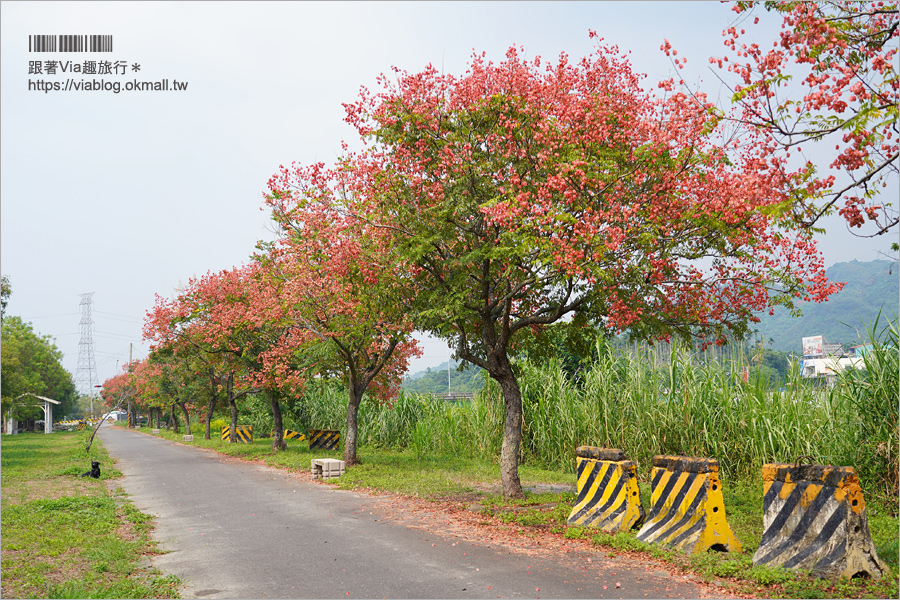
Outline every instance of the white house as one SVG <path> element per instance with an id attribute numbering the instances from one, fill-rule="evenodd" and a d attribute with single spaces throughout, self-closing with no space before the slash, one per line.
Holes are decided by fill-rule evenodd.
<path id="1" fill-rule="evenodd" d="M 804 355 L 801 361 L 801 376 L 807 380 L 823 381 L 827 385 L 833 385 L 837 374 L 849 368 L 862 368 L 864 363 L 861 352 L 855 352 L 851 355 L 845 355 L 842 345 L 836 344 L 827 344 L 822 336 L 803 338 Z"/>

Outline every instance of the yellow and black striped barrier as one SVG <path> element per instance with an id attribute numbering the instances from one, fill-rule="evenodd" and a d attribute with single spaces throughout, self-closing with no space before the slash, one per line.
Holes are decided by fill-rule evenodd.
<path id="1" fill-rule="evenodd" d="M 284 431 L 283 439 L 302 441 L 306 439 L 305 435 L 299 432 L 292 430 L 288 429 Z"/>
<path id="2" fill-rule="evenodd" d="M 863 576 L 879 580 L 887 568 L 878 556 L 870 535 L 862 490 L 855 468 L 814 465 L 801 465 L 794 465 L 773 463 L 762 467 L 763 483 L 764 532 L 759 546 L 753 557 L 753 563 L 785 568 L 809 570 L 814 576 L 831 578 Z"/>
<path id="3" fill-rule="evenodd" d="M 290 429 L 284 429 L 283 432 L 283 439 L 288 440 L 295 440 L 302 441 L 307 438 L 305 435 L 299 432 L 294 431 Z M 275 436 L 275 431 L 276 430 L 272 429 L 270 434 L 271 438 Z"/>
<path id="4" fill-rule="evenodd" d="M 615 533 L 629 530 L 640 525 L 645 518 L 636 477 L 636 466 L 621 450 L 581 446 L 576 449 L 577 481 L 577 500 L 566 522 L 570 526 L 596 527 L 607 533 Z"/>
<path id="5" fill-rule="evenodd" d="M 636 536 L 638 540 L 680 550 L 690 554 L 696 554 L 710 550 L 741 552 L 741 546 L 726 520 L 721 483 L 718 474 L 718 463 L 715 459 L 675 456 L 656 456 L 653 460 L 651 488 L 651 505 L 646 522 Z"/>
<path id="6" fill-rule="evenodd" d="M 252 426 L 236 426 L 236 430 L 235 433 L 237 441 L 243 443 L 252 443 L 253 439 Z M 230 441 L 230 433 L 231 427 L 227 426 L 222 428 L 222 434 L 221 439 L 224 441 Z"/>
<path id="7" fill-rule="evenodd" d="M 312 429 L 309 433 L 309 450 L 317 449 L 332 450 L 337 450 L 339 442 L 340 434 L 338 430 L 322 430 Z"/>

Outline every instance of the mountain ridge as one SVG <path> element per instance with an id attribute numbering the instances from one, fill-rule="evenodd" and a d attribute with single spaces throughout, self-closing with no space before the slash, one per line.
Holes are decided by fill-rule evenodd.
<path id="1" fill-rule="evenodd" d="M 807 302 L 800 305 L 802 316 L 794 318 L 785 309 L 778 307 L 772 317 L 766 313 L 756 314 L 762 320 L 751 328 L 757 330 L 759 336 L 775 350 L 801 353 L 802 338 L 823 335 L 828 342 L 852 345 L 864 343 L 869 340 L 868 329 L 874 325 L 880 310 L 882 326 L 889 319 L 896 319 L 900 310 L 900 274 L 894 262 L 887 260 L 877 260 L 865 262 L 854 260 L 847 262 L 839 262 L 826 269 L 828 280 L 836 282 L 846 282 L 844 288 L 822 303 Z"/>

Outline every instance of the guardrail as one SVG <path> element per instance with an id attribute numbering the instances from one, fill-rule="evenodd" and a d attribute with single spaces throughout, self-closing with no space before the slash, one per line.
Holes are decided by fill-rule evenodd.
<path id="1" fill-rule="evenodd" d="M 432 394 L 432 397 L 438 400 L 451 401 L 470 400 L 474 398 L 474 393 L 459 393 L 437 394 Z"/>

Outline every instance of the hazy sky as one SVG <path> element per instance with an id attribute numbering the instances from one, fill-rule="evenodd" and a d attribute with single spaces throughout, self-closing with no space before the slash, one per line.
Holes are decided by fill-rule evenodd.
<path id="1" fill-rule="evenodd" d="M 526 55 L 554 59 L 563 51 L 576 60 L 596 48 L 588 29 L 628 53 L 636 72 L 648 73 L 647 86 L 674 74 L 674 67 L 659 49 L 665 38 L 690 62 L 680 75 L 714 99 L 727 97 L 706 59 L 724 54 L 722 31 L 735 21 L 729 6 L 714 2 L 466 2 L 462 3 L 118 2 L 1 2 L 0 58 L 0 206 L 2 213 L 2 273 L 10 277 L 13 292 L 7 312 L 31 322 L 39 333 L 52 335 L 65 356 L 63 365 L 75 375 L 78 363 L 82 293 L 93 292 L 94 350 L 100 383 L 127 360 L 131 343 L 135 359 L 145 357 L 149 347 L 141 342 L 142 321 L 156 294 L 167 297 L 187 278 L 245 263 L 258 239 L 272 239 L 268 216 L 260 209 L 267 180 L 282 163 L 334 162 L 342 140 L 355 141 L 355 130 L 343 122 L 343 102 L 355 101 L 360 85 L 376 90 L 376 77 L 394 66 L 416 72 L 430 63 L 448 73 L 462 74 L 474 49 L 500 61 L 511 44 L 524 46 Z M 874 261 L 889 241 L 853 238 L 838 219 L 820 243 L 827 265 L 848 260 Z M 29 35 L 113 35 L 113 53 L 29 53 Z M 109 74 L 29 73 L 30 64 L 51 61 L 83 65 L 85 61 L 110 61 Z M 449 357 L 445 343 L 430 341 L 413 371 L 438 364 Z M 118 84 L 123 91 L 44 91 L 48 84 Z M 126 83 L 169 81 L 169 91 L 125 91 Z M 774 19 L 751 30 L 769 45 L 779 25 Z M 188 89 L 173 90 L 175 80 Z"/>

